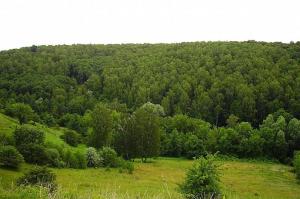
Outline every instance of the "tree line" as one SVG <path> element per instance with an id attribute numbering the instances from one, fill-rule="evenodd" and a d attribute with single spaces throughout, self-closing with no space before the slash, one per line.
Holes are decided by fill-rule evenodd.
<path id="1" fill-rule="evenodd" d="M 188 115 L 178 114 L 171 116 L 166 116 L 163 107 L 158 104 L 146 103 L 134 111 L 133 113 L 121 111 L 123 106 L 111 106 L 102 102 L 95 105 L 94 109 L 88 111 L 82 116 L 69 114 L 69 120 L 65 119 L 64 126 L 68 128 L 61 137 L 68 144 L 75 147 L 79 144 L 84 144 L 95 149 L 100 150 L 104 147 L 109 147 L 115 150 L 119 155 L 128 160 L 139 158 L 146 162 L 148 158 L 156 157 L 160 155 L 165 156 L 193 158 L 216 153 L 243 158 L 256 158 L 273 159 L 285 163 L 291 164 L 295 151 L 300 150 L 300 121 L 291 114 L 282 109 L 268 115 L 259 126 L 258 128 L 253 127 L 250 122 L 244 122 L 234 115 L 230 115 L 226 121 L 226 125 L 222 127 L 218 127 L 200 119 L 189 117 Z M 47 153 L 53 153 L 42 145 L 44 138 L 44 134 L 37 134 L 33 126 L 28 129 L 25 123 L 24 127 L 16 130 L 14 135 L 16 140 L 14 143 L 22 154 L 27 162 L 40 163 L 33 158 L 47 161 Z M 68 151 L 61 153 L 62 157 L 80 158 L 80 154 L 74 154 L 74 157 Z M 3 138 L 3 145 L 9 145 L 10 141 Z M 10 107 L 26 106 L 30 106 L 23 104 L 14 104 Z M 28 116 L 23 116 L 19 117 L 20 122 Z M 27 113 L 32 116 L 32 110 Z M 29 140 L 31 144 L 25 144 Z M 16 114 L 17 117 L 23 114 Z M 25 110 L 25 108 L 15 110 Z M 78 129 L 78 124 L 82 125 Z M 57 151 L 62 151 L 59 147 Z M 54 153 L 52 157 L 57 157 Z M 33 144 L 31 139 L 35 140 Z M 60 165 L 57 161 L 56 165 Z"/>

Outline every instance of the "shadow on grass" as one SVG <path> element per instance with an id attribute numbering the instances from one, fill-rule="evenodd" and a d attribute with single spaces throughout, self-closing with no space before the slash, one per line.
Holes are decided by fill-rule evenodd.
<path id="1" fill-rule="evenodd" d="M 20 171 L 20 168 L 15 168 L 7 166 L 5 166 L 1 165 L 0 168 L 3 169 L 11 171 L 18 172 Z"/>

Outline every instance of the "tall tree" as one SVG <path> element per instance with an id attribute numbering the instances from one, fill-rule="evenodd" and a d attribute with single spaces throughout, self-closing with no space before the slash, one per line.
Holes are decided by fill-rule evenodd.
<path id="1" fill-rule="evenodd" d="M 91 114 L 91 120 L 92 132 L 90 138 L 90 145 L 96 148 L 100 148 L 104 146 L 109 146 L 111 143 L 112 133 L 113 121 L 110 108 L 109 110 L 106 105 L 102 103 L 98 103 L 95 107 Z"/>
<path id="2" fill-rule="evenodd" d="M 137 139 L 136 145 L 137 143 L 136 149 L 138 152 L 138 156 L 142 158 L 143 161 L 147 161 L 145 160 L 150 157 L 155 157 L 159 155 L 160 151 L 160 140 L 159 117 L 159 112 L 156 110 L 161 110 L 155 106 L 150 106 L 149 104 L 145 106 L 143 106 L 137 110 L 134 114 L 135 121 L 134 124 L 133 136 Z"/>

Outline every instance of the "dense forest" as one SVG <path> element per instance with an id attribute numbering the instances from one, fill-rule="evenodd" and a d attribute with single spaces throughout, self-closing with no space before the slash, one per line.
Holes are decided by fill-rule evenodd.
<path id="1" fill-rule="evenodd" d="M 293 152 L 300 149 L 300 86 L 300 43 L 270 43 L 249 41 L 247 42 L 203 42 L 171 44 L 86 45 L 34 46 L 0 52 L 0 109 L 6 114 L 18 118 L 21 124 L 26 123 L 31 120 L 51 126 L 64 126 L 74 130 L 81 136 L 80 141 L 96 148 L 104 146 L 112 146 L 125 158 L 139 157 L 144 158 L 160 155 L 193 157 L 210 152 L 217 152 L 244 157 L 260 157 L 265 156 L 289 163 Z M 75 137 L 68 133 L 64 139 L 70 137 L 73 143 Z"/>
<path id="2" fill-rule="evenodd" d="M 256 127 L 267 115 L 282 108 L 289 112 L 296 117 L 300 119 L 300 42 L 293 44 L 253 42 L 248 42 L 205 42 L 173 44 L 115 45 L 83 45 L 61 46 L 35 46 L 13 50 L 4 51 L 0 52 L 0 95 L 2 109 L 7 103 L 22 102 L 29 104 L 41 117 L 45 112 L 57 120 L 67 113 L 82 115 L 87 109 L 91 109 L 97 100 L 103 100 L 109 102 L 115 101 L 125 104 L 131 111 L 149 101 L 153 103 L 162 105 L 167 115 L 186 114 L 192 117 L 199 118 L 218 126 L 226 125 L 226 120 L 230 114 L 234 114 L 242 121 L 250 122 Z"/>

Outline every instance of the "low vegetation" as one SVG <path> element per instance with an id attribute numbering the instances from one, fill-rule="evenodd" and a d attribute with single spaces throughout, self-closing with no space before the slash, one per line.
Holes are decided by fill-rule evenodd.
<path id="1" fill-rule="evenodd" d="M 127 199 L 138 197 L 142 199 L 161 199 L 170 198 L 181 199 L 183 198 L 179 191 L 178 184 L 184 183 L 187 169 L 192 168 L 194 161 L 178 158 L 159 158 L 148 163 L 143 163 L 139 160 L 135 160 L 134 165 L 135 169 L 132 175 L 125 172 L 120 172 L 118 168 L 113 168 L 109 169 L 103 168 L 72 169 L 64 168 L 59 169 L 55 168 L 51 169 L 57 177 L 56 180 L 58 187 L 56 194 L 58 199 L 64 198 L 68 199 L 73 198 L 84 199 L 82 198 L 112 199 L 116 198 Z M 299 198 L 300 183 L 299 185 L 292 171 L 292 167 L 276 163 L 244 160 L 219 160 L 218 158 L 216 162 L 219 166 L 221 192 L 228 198 L 239 199 L 252 199 L 256 198 L 267 199 L 271 198 L 276 199 L 295 199 Z M 14 185 L 19 177 L 30 170 L 32 166 L 25 163 L 19 171 L 0 169 L 1 182 L 0 185 L 0 198 L 8 194 L 6 198 L 10 196 L 18 195 L 18 197 L 23 194 L 23 199 L 25 192 L 29 197 L 31 193 L 39 196 L 39 188 L 34 192 L 31 187 L 20 189 Z"/>
<path id="2" fill-rule="evenodd" d="M 192 167 L 187 172 L 185 181 L 180 185 L 180 189 L 186 198 L 191 199 L 200 198 L 198 199 L 215 198 L 222 198 L 219 182 L 220 180 L 219 178 L 220 174 L 218 170 L 218 166 L 215 161 L 215 157 L 213 155 L 209 155 L 206 157 L 201 157 L 195 161 Z"/>
<path id="3" fill-rule="evenodd" d="M 24 162 L 24 160 L 23 156 L 19 153 L 15 147 L 11 146 L 0 146 L 0 166 L 4 166 L 5 167 L 18 169 L 20 165 L 20 164 Z"/>
<path id="4" fill-rule="evenodd" d="M 35 167 L 26 173 L 21 177 L 17 180 L 17 185 L 20 186 L 40 186 L 49 189 L 50 192 L 52 192 L 57 188 L 56 179 L 56 175 L 49 170 L 45 167 Z"/>
<path id="5" fill-rule="evenodd" d="M 296 152 L 298 153 L 295 153 L 294 162 L 293 163 L 296 175 L 297 175 L 298 180 L 300 180 L 300 152 Z"/>

